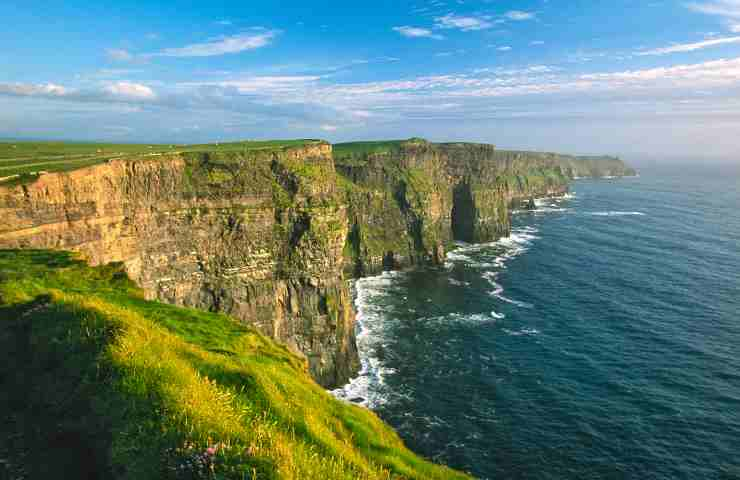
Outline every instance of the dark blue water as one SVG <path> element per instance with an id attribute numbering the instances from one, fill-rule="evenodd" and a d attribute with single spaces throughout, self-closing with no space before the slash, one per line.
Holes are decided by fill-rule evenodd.
<path id="1" fill-rule="evenodd" d="M 675 168 L 642 170 L 641 178 L 575 182 L 575 197 L 541 202 L 537 212 L 515 214 L 513 237 L 485 246 L 464 246 L 449 255 L 447 268 L 412 271 L 359 280 L 357 287 L 363 374 L 339 394 L 362 401 L 398 430 L 412 450 L 483 478 L 572 479 L 661 479 L 740 478 L 740 169 Z"/>

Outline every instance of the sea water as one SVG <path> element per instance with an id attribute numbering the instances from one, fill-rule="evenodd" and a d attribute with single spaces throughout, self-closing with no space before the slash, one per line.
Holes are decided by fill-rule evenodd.
<path id="1" fill-rule="evenodd" d="M 579 479 L 624 478 L 657 479 L 740 478 L 740 168 L 695 166 L 689 168 L 657 167 L 643 169 L 639 178 L 576 181 L 566 197 L 538 200 L 535 211 L 514 213 L 512 236 L 484 245 L 462 245 L 448 254 L 445 268 L 420 269 L 360 279 L 355 284 L 362 373 L 335 395 L 371 408 L 398 431 L 409 447 L 427 457 L 484 478 Z"/>

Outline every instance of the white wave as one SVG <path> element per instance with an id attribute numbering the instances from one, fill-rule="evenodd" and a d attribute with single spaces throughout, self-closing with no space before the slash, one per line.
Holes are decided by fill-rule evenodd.
<path id="1" fill-rule="evenodd" d="M 559 207 L 555 205 L 545 206 L 537 208 L 533 210 L 529 210 L 522 213 L 563 213 L 572 211 L 570 210 L 572 209 Z"/>
<path id="2" fill-rule="evenodd" d="M 642 212 L 638 212 L 636 211 L 632 212 L 618 211 L 605 211 L 601 212 L 583 212 L 587 215 L 594 216 L 603 216 L 607 217 L 614 216 L 645 216 L 646 214 Z"/>
<path id="3" fill-rule="evenodd" d="M 396 280 L 404 274 L 400 272 L 385 272 L 381 275 L 359 279 L 354 282 L 357 329 L 356 340 L 360 358 L 361 368 L 359 374 L 347 384 L 331 392 L 335 397 L 371 408 L 375 408 L 387 402 L 388 398 L 387 387 L 384 387 L 386 376 L 393 374 L 396 370 L 384 364 L 377 354 L 389 343 L 387 322 L 392 320 L 387 306 L 380 306 L 378 299 L 384 296 L 396 294 L 395 289 Z"/>
<path id="4" fill-rule="evenodd" d="M 422 320 L 427 324 L 436 324 L 449 325 L 453 324 L 466 325 L 471 325 L 475 326 L 485 324 L 491 324 L 506 317 L 504 315 L 493 311 L 489 313 L 469 313 L 455 312 L 437 316 L 423 318 Z"/>
<path id="5" fill-rule="evenodd" d="M 498 295 L 492 295 L 494 296 L 500 300 L 517 306 L 521 308 L 524 308 L 529 309 L 534 308 L 534 305 L 526 302 L 520 301 L 506 297 L 506 296 L 500 294 Z"/>
<path id="6" fill-rule="evenodd" d="M 500 272 L 494 271 L 483 272 L 482 277 L 490 283 L 493 288 L 493 290 L 488 294 L 504 302 L 523 308 L 533 308 L 532 304 L 526 302 L 515 300 L 503 295 L 504 290 L 503 286 L 496 281 L 497 278 Z"/>
<path id="7" fill-rule="evenodd" d="M 532 329 L 525 328 L 517 331 L 515 331 L 507 329 L 503 329 L 503 331 L 509 335 L 514 336 L 526 336 L 537 335 L 542 332 L 538 330 L 531 328 Z"/>
<path id="8" fill-rule="evenodd" d="M 361 365 L 360 373 L 346 385 L 331 392 L 336 397 L 374 409 L 403 393 L 390 390 L 385 384 L 385 379 L 396 371 L 382 359 L 384 348 L 394 340 L 389 337 L 392 323 L 397 321 L 389 310 L 388 302 L 379 301 L 384 297 L 398 295 L 395 285 L 403 272 L 386 272 L 378 276 L 361 278 L 354 282 L 357 331 L 356 339 Z M 503 296 L 504 288 L 495 280 L 501 270 L 505 269 L 507 261 L 527 251 L 532 242 L 539 238 L 537 228 L 526 226 L 514 229 L 509 236 L 490 243 L 473 245 L 458 242 L 458 248 L 447 253 L 446 266 L 451 267 L 460 263 L 482 270 L 483 278 L 488 280 L 493 288 L 491 294 L 502 301 L 530 309 L 532 305 Z M 458 323 L 477 325 L 495 322 L 504 318 L 504 314 L 493 311 L 485 313 L 468 314 L 454 313 L 426 319 L 431 322 Z M 449 282 L 454 285 L 470 285 L 450 277 Z"/>

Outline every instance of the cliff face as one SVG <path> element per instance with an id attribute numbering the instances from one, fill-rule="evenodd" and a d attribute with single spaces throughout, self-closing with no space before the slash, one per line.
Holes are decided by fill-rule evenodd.
<path id="1" fill-rule="evenodd" d="M 306 356 L 315 379 L 326 386 L 344 382 L 358 366 L 353 328 L 354 320 L 348 287 L 343 277 L 342 251 L 347 233 L 346 208 L 338 199 L 330 145 L 321 144 L 280 152 L 258 153 L 185 154 L 117 161 L 64 174 L 48 174 L 29 185 L 0 190 L 0 248 L 53 248 L 79 251 L 94 264 L 122 261 L 131 277 L 144 289 L 147 297 L 212 311 L 223 311 L 258 327 L 262 332 L 285 343 Z"/>
<path id="2" fill-rule="evenodd" d="M 335 154 L 336 169 L 348 180 L 344 185 L 351 225 L 346 254 L 349 266 L 357 273 L 412 264 L 442 262 L 445 252 L 457 241 L 472 243 L 489 242 L 510 234 L 510 208 L 538 197 L 566 193 L 570 179 L 588 173 L 596 176 L 621 174 L 607 162 L 608 170 L 600 170 L 600 159 L 585 162 L 578 157 L 536 153 L 500 151 L 491 145 L 475 144 L 435 144 L 417 140 L 394 144 L 382 149 L 372 144 L 340 145 Z M 621 161 L 616 160 L 614 164 L 625 168 Z"/>
<path id="3" fill-rule="evenodd" d="M 121 159 L 67 173 L 48 174 L 29 184 L 0 188 L 0 248 L 51 248 L 78 251 L 93 264 L 122 262 L 130 276 L 142 287 L 147 297 L 179 305 L 230 314 L 305 355 L 315 380 L 330 387 L 346 382 L 358 367 L 351 299 L 345 272 L 355 275 L 414 264 L 440 264 L 455 241 L 488 242 L 510 233 L 510 207 L 535 197 L 565 193 L 569 179 L 578 176 L 615 176 L 632 173 L 617 159 L 580 158 L 550 154 L 499 151 L 489 145 L 463 144 L 433 144 L 420 140 L 394 143 L 390 149 L 338 148 L 333 159 L 331 146 L 317 141 L 303 147 L 257 151 L 205 151 Z"/>

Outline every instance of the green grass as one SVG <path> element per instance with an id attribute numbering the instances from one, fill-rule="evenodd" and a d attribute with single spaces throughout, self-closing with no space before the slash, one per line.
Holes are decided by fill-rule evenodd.
<path id="1" fill-rule="evenodd" d="M 299 147 L 314 143 L 323 143 L 319 140 L 275 140 L 271 141 L 251 141 L 196 145 L 160 144 L 128 144 L 49 142 L 0 142 L 0 178 L 22 175 L 32 175 L 41 172 L 60 172 L 69 171 L 101 163 L 111 159 L 134 156 L 153 155 L 182 152 L 254 152 L 266 150 L 278 150 L 295 147 Z"/>
<path id="2" fill-rule="evenodd" d="M 400 150 L 406 140 L 391 140 L 387 141 L 368 141 L 333 144 L 333 151 L 335 159 L 339 160 L 350 159 L 354 157 L 361 157 L 365 155 L 376 154 L 378 155 L 396 153 Z"/>
<path id="3" fill-rule="evenodd" d="M 91 268 L 68 252 L 0 250 L 0 478 L 55 478 L 62 471 L 67 478 L 145 478 L 386 479 L 461 479 L 470 477 L 423 460 L 404 447 L 399 437 L 370 411 L 336 400 L 310 379 L 305 362 L 278 344 L 225 316 L 147 301 L 118 264 Z"/>

